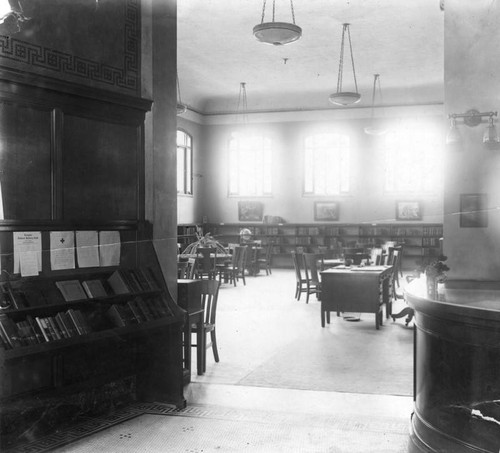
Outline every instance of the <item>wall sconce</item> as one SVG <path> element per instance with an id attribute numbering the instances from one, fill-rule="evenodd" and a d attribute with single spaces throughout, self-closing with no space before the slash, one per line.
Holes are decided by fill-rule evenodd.
<path id="1" fill-rule="evenodd" d="M 500 142 L 495 125 L 493 123 L 493 117 L 497 116 L 497 112 L 489 111 L 491 112 L 482 112 L 472 109 L 462 114 L 449 114 L 448 116 L 451 120 L 451 125 L 446 138 L 446 144 L 451 145 L 461 143 L 462 139 L 461 135 L 458 129 L 457 119 L 462 118 L 464 124 L 470 127 L 475 127 L 481 123 L 483 117 L 488 117 L 489 124 L 483 135 L 483 143 L 488 146 L 494 145 L 497 146 Z"/>

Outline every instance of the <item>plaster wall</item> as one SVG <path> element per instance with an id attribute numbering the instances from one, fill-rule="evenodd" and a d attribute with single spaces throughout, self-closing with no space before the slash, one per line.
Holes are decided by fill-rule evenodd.
<path id="1" fill-rule="evenodd" d="M 351 170 L 352 176 L 352 189 L 351 194 L 327 198 L 340 202 L 340 223 L 379 223 L 395 221 L 395 200 L 419 199 L 423 206 L 423 222 L 443 222 L 442 191 L 433 194 L 387 193 L 383 187 L 383 151 L 379 146 L 378 138 L 364 134 L 363 127 L 366 123 L 366 119 L 347 119 L 333 121 L 296 121 L 257 123 L 250 125 L 272 138 L 273 146 L 273 195 L 269 197 L 252 198 L 263 202 L 265 215 L 281 216 L 288 223 L 314 223 L 314 202 L 323 198 L 303 196 L 302 163 L 304 137 L 311 133 L 338 130 L 344 131 L 352 137 L 352 151 Z M 210 223 L 229 223 L 238 222 L 238 201 L 250 198 L 228 197 L 227 191 L 228 169 L 227 162 L 228 142 L 234 129 L 234 125 L 215 125 L 207 126 L 201 142 L 195 148 L 195 171 L 201 175 L 199 184 L 194 197 L 200 201 L 192 206 L 195 210 L 194 218 L 200 221 L 205 215 Z M 434 116 L 425 119 L 441 127 L 443 122 L 441 116 Z M 187 131 L 196 130 L 194 123 L 184 122 L 183 125 Z"/>
<path id="2" fill-rule="evenodd" d="M 498 280 L 500 276 L 500 182 L 498 176 L 500 169 L 500 150 L 486 149 L 482 142 L 482 135 L 487 124 L 486 119 L 478 127 L 458 126 L 462 137 L 462 145 L 447 146 L 446 157 L 446 174 L 444 194 L 444 253 L 448 256 L 449 276 L 453 278 L 485 280 Z M 447 0 L 445 7 L 445 113 L 464 113 L 470 109 L 475 109 L 481 112 L 496 111 L 499 107 L 500 80 L 497 73 L 497 65 L 500 11 L 499 3 L 486 0 L 467 2 L 459 0 Z M 487 226 L 478 228 L 464 228 L 460 226 L 460 194 L 485 193 L 487 198 Z"/>

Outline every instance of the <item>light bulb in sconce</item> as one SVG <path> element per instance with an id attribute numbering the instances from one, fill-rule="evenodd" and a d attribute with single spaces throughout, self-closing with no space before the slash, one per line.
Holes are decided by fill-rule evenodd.
<path id="1" fill-rule="evenodd" d="M 461 143 L 462 139 L 461 135 L 458 129 L 456 122 L 456 119 L 453 115 L 451 118 L 451 124 L 450 128 L 446 137 L 446 144 L 449 145 L 453 145 Z"/>
<path id="2" fill-rule="evenodd" d="M 483 143 L 488 146 L 497 146 L 500 142 L 495 125 L 493 123 L 493 114 L 491 114 L 489 118 L 489 123 L 483 135 Z"/>

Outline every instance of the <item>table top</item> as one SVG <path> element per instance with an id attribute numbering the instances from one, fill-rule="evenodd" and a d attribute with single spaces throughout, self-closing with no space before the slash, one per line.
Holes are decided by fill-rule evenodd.
<path id="1" fill-rule="evenodd" d="M 338 274 L 354 274 L 352 275 L 361 274 L 372 274 L 379 275 L 387 272 L 392 270 L 393 266 L 388 265 L 378 266 L 355 266 L 357 265 L 349 266 L 342 265 L 331 268 L 321 271 L 321 275 Z"/>
<path id="2" fill-rule="evenodd" d="M 335 258 L 331 259 L 323 259 L 322 262 L 324 266 L 330 266 L 334 267 L 337 266 L 344 265 L 344 259 L 338 258 Z"/>
<path id="3" fill-rule="evenodd" d="M 177 261 L 182 261 L 182 259 L 197 258 L 203 255 L 199 254 L 180 254 L 182 255 L 177 255 Z M 222 259 L 229 259 L 233 256 L 230 254 L 226 254 L 219 253 L 215 254 L 211 254 L 210 256 Z"/>

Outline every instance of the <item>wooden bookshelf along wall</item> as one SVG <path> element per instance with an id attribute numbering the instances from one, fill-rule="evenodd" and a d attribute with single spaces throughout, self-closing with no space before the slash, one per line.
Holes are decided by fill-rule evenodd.
<path id="1" fill-rule="evenodd" d="M 369 247 L 383 244 L 388 241 L 394 241 L 404 246 L 403 267 L 407 269 L 413 269 L 424 261 L 438 256 L 440 252 L 440 239 L 443 233 L 442 224 L 389 224 L 377 225 L 355 224 L 288 224 L 262 225 L 239 223 L 235 224 L 210 224 L 207 229 L 221 243 L 239 242 L 239 233 L 242 228 L 248 228 L 252 233 L 252 239 L 259 240 L 264 244 L 273 243 L 273 265 L 289 267 L 293 264 L 289 256 L 292 250 L 298 251 L 322 253 L 335 255 L 342 252 L 342 247 L 353 247 L 360 246 Z"/>

